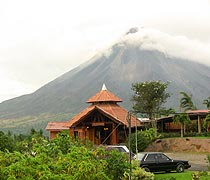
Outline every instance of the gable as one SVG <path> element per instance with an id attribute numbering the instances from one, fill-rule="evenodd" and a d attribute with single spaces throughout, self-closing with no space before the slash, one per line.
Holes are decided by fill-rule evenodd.
<path id="1" fill-rule="evenodd" d="M 107 118 L 116 123 L 120 123 L 128 127 L 127 116 L 128 112 L 123 108 L 116 104 L 109 104 L 101 103 L 103 104 L 92 105 L 87 108 L 74 117 L 65 124 L 69 127 L 74 127 L 80 124 L 80 123 L 84 123 L 85 124 L 89 117 L 90 118 L 96 111 L 98 115 L 99 114 L 103 115 L 105 120 Z M 140 121 L 136 118 L 133 116 L 131 116 L 131 127 L 137 126 L 141 126 Z M 92 120 L 94 121 L 94 118 L 97 118 L 95 117 L 94 116 Z"/>

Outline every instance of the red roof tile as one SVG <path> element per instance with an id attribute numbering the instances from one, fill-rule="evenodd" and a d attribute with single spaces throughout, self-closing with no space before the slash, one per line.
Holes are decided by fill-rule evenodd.
<path id="1" fill-rule="evenodd" d="M 46 128 L 46 130 L 63 130 L 70 129 L 66 126 L 66 122 L 49 122 Z"/>
<path id="2" fill-rule="evenodd" d="M 84 118 L 85 117 L 89 114 L 94 110 L 96 109 L 113 120 L 114 121 L 118 123 L 120 123 L 127 126 L 128 127 L 127 117 L 128 111 L 123 108 L 120 106 L 116 104 L 105 104 L 101 103 L 103 104 L 92 105 L 87 108 L 70 120 L 65 124 L 69 127 L 75 126 L 78 123 L 82 121 Z M 141 126 L 141 124 L 139 120 L 133 116 L 131 116 L 131 127 L 137 126 Z"/>
<path id="3" fill-rule="evenodd" d="M 87 103 L 102 102 L 122 102 L 122 99 L 121 99 L 110 92 L 111 91 L 106 90 L 102 90 L 88 100 L 86 101 Z"/>
<path id="4" fill-rule="evenodd" d="M 83 119 L 91 112 L 96 108 L 94 105 L 92 105 L 88 107 L 75 116 L 73 118 L 66 122 L 66 126 L 70 127 L 77 122 L 79 122 Z"/>
<path id="5" fill-rule="evenodd" d="M 187 113 L 190 114 L 203 114 L 210 113 L 210 110 L 188 110 Z"/>

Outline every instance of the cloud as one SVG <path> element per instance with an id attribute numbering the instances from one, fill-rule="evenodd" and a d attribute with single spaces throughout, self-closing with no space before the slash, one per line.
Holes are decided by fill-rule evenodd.
<path id="1" fill-rule="evenodd" d="M 30 87 L 23 83 L 19 81 L 14 80 L 4 75 L 8 74 L 2 69 L 0 69 L 1 85 L 0 102 L 6 99 L 8 99 L 16 97 L 20 95 L 21 94 L 27 94 L 31 92 L 31 88 L 33 87 Z"/>
<path id="2" fill-rule="evenodd" d="M 134 33 L 130 33 L 122 37 L 117 43 L 121 45 L 131 46 L 135 46 L 141 48 L 139 49 L 152 50 L 157 50 L 169 56 L 190 60 L 210 66 L 210 43 L 206 43 L 196 40 L 191 40 L 184 36 L 175 36 L 153 29 L 143 28 L 139 28 L 138 32 Z"/>

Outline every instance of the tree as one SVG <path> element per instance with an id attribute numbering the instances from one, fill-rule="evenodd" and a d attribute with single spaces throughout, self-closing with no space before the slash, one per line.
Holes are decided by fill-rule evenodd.
<path id="1" fill-rule="evenodd" d="M 193 110 L 197 109 L 192 100 L 192 95 L 188 95 L 188 94 L 184 92 L 180 92 L 181 95 L 183 96 L 180 100 L 180 112 L 183 108 L 184 113 L 185 112 L 189 110 Z"/>
<path id="2" fill-rule="evenodd" d="M 155 114 L 158 113 L 159 113 L 160 109 L 163 108 L 162 106 L 166 101 L 167 98 L 170 97 L 170 94 L 166 92 L 166 90 L 168 86 L 169 82 L 165 83 L 160 81 L 145 81 L 147 82 L 140 83 L 136 83 L 132 84 L 132 89 L 135 93 L 132 97 L 132 101 L 134 102 L 133 109 L 135 113 L 144 113 L 148 114 L 150 120 L 151 120 L 153 129 L 154 128 L 157 129 L 156 126 Z M 155 137 L 157 134 L 158 133 L 155 133 Z"/>
<path id="3" fill-rule="evenodd" d="M 175 114 L 176 110 L 175 112 L 175 109 L 170 108 L 168 109 L 161 109 L 160 114 L 167 117 L 172 114 Z"/>
<path id="4" fill-rule="evenodd" d="M 210 109 L 210 97 L 206 98 L 208 99 L 203 100 L 203 104 L 206 105 L 207 109 Z"/>
<path id="5" fill-rule="evenodd" d="M 185 125 L 190 123 L 191 122 L 189 116 L 186 114 L 177 114 L 173 117 L 173 121 L 176 123 L 180 123 L 181 125 L 181 137 L 183 137 L 184 133 L 184 127 Z"/>
<path id="6" fill-rule="evenodd" d="M 0 131 L 0 151 L 9 151 L 11 152 L 15 150 L 15 143 L 12 137 L 11 138 L 11 134 L 9 131 L 8 134 L 4 134 L 4 132 Z"/>
<path id="7" fill-rule="evenodd" d="M 209 130 L 210 116 L 210 115 L 209 113 L 204 120 L 203 127 L 208 133 Z"/>

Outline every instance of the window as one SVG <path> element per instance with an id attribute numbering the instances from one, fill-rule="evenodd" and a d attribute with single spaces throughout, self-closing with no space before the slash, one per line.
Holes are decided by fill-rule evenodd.
<path id="1" fill-rule="evenodd" d="M 162 154 L 157 154 L 157 159 L 160 161 L 166 161 L 170 160 L 166 155 Z"/>
<path id="2" fill-rule="evenodd" d="M 146 158 L 145 157 L 145 161 L 155 161 L 156 160 L 155 156 L 157 155 L 155 154 L 148 154 Z"/>
<path id="3" fill-rule="evenodd" d="M 74 138 L 78 138 L 78 131 L 74 131 Z"/>

